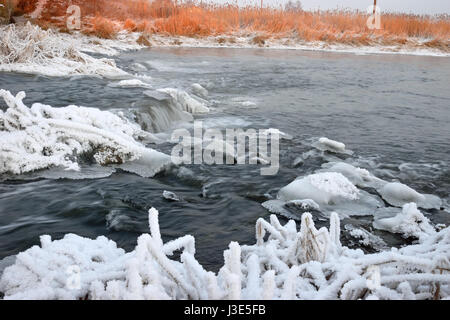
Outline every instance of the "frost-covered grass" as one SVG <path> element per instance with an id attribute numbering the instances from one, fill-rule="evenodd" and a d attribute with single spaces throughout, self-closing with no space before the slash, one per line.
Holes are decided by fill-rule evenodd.
<path id="1" fill-rule="evenodd" d="M 140 235 L 135 250 L 126 253 L 112 241 L 102 237 L 92 240 L 70 234 L 59 240 L 53 240 L 48 236 L 41 236 L 41 246 L 35 246 L 17 255 L 15 263 L 4 271 L 0 280 L 0 290 L 6 299 L 450 299 L 450 227 L 420 239 L 420 243 L 399 249 L 393 249 L 374 254 L 364 254 L 360 249 L 352 250 L 340 244 L 340 222 L 337 214 L 331 214 L 329 229 L 323 228 L 316 230 L 310 213 L 303 214 L 299 231 L 293 220 L 283 226 L 273 214 L 269 222 L 259 218 L 256 224 L 256 244 L 249 246 L 231 242 L 228 249 L 224 251 L 224 264 L 217 274 L 204 269 L 195 257 L 195 239 L 188 235 L 163 244 L 158 221 L 158 211 L 152 208 L 149 212 L 150 234 Z M 177 251 L 182 251 L 179 260 L 170 257 Z"/>
<path id="2" fill-rule="evenodd" d="M 79 42 L 75 38 L 55 32 L 51 30 L 45 30 L 28 22 L 24 25 L 18 25 L 12 24 L 5 26 L 0 26 L 0 71 L 28 73 L 34 73 L 52 76 L 83 75 L 98 75 L 108 77 L 119 77 L 127 74 L 116 66 L 114 60 L 103 58 L 95 58 L 78 50 Z"/>
<path id="3" fill-rule="evenodd" d="M 0 90 L 0 97 L 4 99 L 8 107 L 6 111 L 0 111 L 0 173 L 21 174 L 51 167 L 61 167 L 67 170 L 79 170 L 80 158 L 89 155 L 93 161 L 101 165 L 114 165 L 145 176 L 152 176 L 171 163 L 169 156 L 144 146 L 143 142 L 154 139 L 152 134 L 144 131 L 136 124 L 108 111 L 104 111 L 94 108 L 79 107 L 74 105 L 61 108 L 54 108 L 50 106 L 36 103 L 30 108 L 23 103 L 25 92 L 19 92 L 15 97 L 8 91 Z"/>

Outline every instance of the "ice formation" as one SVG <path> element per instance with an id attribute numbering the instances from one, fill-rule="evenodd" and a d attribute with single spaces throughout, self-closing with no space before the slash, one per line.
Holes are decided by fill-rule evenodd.
<path id="1" fill-rule="evenodd" d="M 163 193 L 163 198 L 170 201 L 180 201 L 180 199 L 175 193 L 170 191 L 164 190 Z"/>
<path id="2" fill-rule="evenodd" d="M 386 184 L 382 187 L 378 189 L 379 194 L 390 204 L 394 206 L 400 207 L 407 203 L 414 202 L 420 207 L 425 209 L 429 209 L 433 208 L 438 209 L 441 207 L 441 199 L 437 196 L 426 194 L 421 194 L 416 191 L 408 186 L 398 182 L 392 182 Z"/>
<path id="3" fill-rule="evenodd" d="M 6 26 L 0 26 L 0 71 L 43 74 L 49 76 L 88 75 L 98 75 L 106 77 L 119 77 L 128 74 L 116 66 L 114 60 L 103 58 L 95 58 L 79 51 L 77 48 L 78 43 L 73 39 L 69 39 L 62 34 L 56 33 L 51 30 L 44 30 L 37 26 L 33 26 L 28 22 L 25 26 L 13 24 Z"/>
<path id="4" fill-rule="evenodd" d="M 201 98 L 194 98 L 185 91 L 173 88 L 164 88 L 162 89 L 158 89 L 159 92 L 165 93 L 169 95 L 172 99 L 173 103 L 179 107 L 179 109 L 186 111 L 192 114 L 201 113 L 206 113 L 210 111 L 206 104 L 206 101 L 201 101 Z"/>
<path id="5" fill-rule="evenodd" d="M 417 209 L 417 205 L 414 203 L 408 203 L 403 206 L 402 211 L 397 214 L 396 216 L 389 218 L 376 219 L 373 223 L 374 228 L 400 234 L 406 238 L 412 237 L 417 238 L 422 238 L 435 233 L 435 230 L 426 217 Z"/>
<path id="6" fill-rule="evenodd" d="M 337 172 L 342 174 L 354 184 L 360 187 L 371 187 L 376 188 L 384 186 L 387 182 L 374 176 L 367 170 L 362 168 L 356 167 L 350 164 L 343 162 L 328 162 L 322 166 L 324 169 L 318 171 L 331 172 Z"/>
<path id="7" fill-rule="evenodd" d="M 23 103 L 25 92 L 19 92 L 15 97 L 8 91 L 0 90 L 0 95 L 4 100 L 9 108 L 5 111 L 0 111 L 0 173 L 20 174 L 36 170 L 52 167 L 63 167 L 69 170 L 79 170 L 79 156 L 90 155 L 98 164 L 117 166 L 144 176 L 151 176 L 160 171 L 170 163 L 170 157 L 152 149 L 146 147 L 137 140 L 152 139 L 151 134 L 141 130 L 139 126 L 110 112 L 92 108 L 69 106 L 62 108 L 56 108 L 38 103 L 29 108 Z"/>
<path id="8" fill-rule="evenodd" d="M 318 204 L 329 204 L 333 202 L 337 202 L 341 199 L 354 200 L 358 199 L 359 191 L 347 178 L 340 173 L 332 172 L 325 172 L 323 173 L 316 173 L 300 179 L 295 180 L 286 186 L 280 189 L 278 196 L 281 200 L 287 201 L 294 200 L 310 199 L 314 201 Z"/>
<path id="9" fill-rule="evenodd" d="M 127 80 L 122 80 L 116 83 L 112 83 L 109 85 L 113 87 L 132 88 L 140 88 L 138 87 L 145 88 L 149 88 L 152 86 L 151 85 L 142 81 L 138 79 L 125 79 Z"/>
<path id="10" fill-rule="evenodd" d="M 198 83 L 195 83 L 191 85 L 192 92 L 198 96 L 204 99 L 207 99 L 209 94 L 208 91 L 208 90 Z"/>
<path id="11" fill-rule="evenodd" d="M 313 146 L 323 151 L 329 151 L 335 153 L 351 153 L 351 151 L 346 149 L 346 147 L 344 143 L 326 138 L 327 137 L 320 137 L 318 141 L 313 144 Z"/>
<path id="12" fill-rule="evenodd" d="M 92 240 L 68 234 L 62 240 L 53 240 L 48 236 L 41 236 L 41 247 L 35 246 L 17 255 L 15 263 L 6 268 L 0 279 L 0 290 L 6 299 L 446 299 L 450 298 L 450 227 L 422 238 L 418 244 L 373 254 L 368 254 L 342 246 L 340 242 L 340 223 L 337 214 L 331 214 L 329 229 L 323 228 L 317 230 L 309 213 L 303 214 L 299 232 L 294 221 L 289 221 L 284 227 L 273 214 L 270 218 L 270 223 L 260 218 L 256 224 L 256 245 L 242 246 L 232 241 L 224 254 L 224 264 L 217 274 L 204 269 L 195 257 L 195 239 L 188 235 L 163 244 L 156 209 L 149 209 L 150 234 L 144 234 L 139 237 L 134 251 L 127 253 L 117 247 L 115 243 L 103 237 Z M 179 260 L 169 258 L 176 251 L 182 251 Z"/>

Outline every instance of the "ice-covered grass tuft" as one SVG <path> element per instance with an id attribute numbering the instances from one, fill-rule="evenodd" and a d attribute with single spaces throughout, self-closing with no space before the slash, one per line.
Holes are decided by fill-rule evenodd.
<path id="1" fill-rule="evenodd" d="M 20 91 L 15 97 L 8 91 L 0 90 L 0 97 L 4 99 L 8 108 L 5 112 L 0 110 L 0 173 L 22 174 L 36 170 L 52 167 L 61 167 L 71 170 L 78 170 L 80 158 L 90 155 L 94 161 L 101 165 L 114 165 L 145 176 L 151 176 L 158 172 L 170 163 L 170 157 L 154 150 L 145 147 L 139 140 L 151 139 L 151 134 L 141 130 L 139 126 L 110 112 L 92 108 L 72 106 L 57 108 L 35 102 L 30 109 L 23 102 L 26 93 Z"/>
<path id="2" fill-rule="evenodd" d="M 340 242 L 340 221 L 336 213 L 331 215 L 329 228 L 316 229 L 311 215 L 304 212 L 299 231 L 293 220 L 282 226 L 273 214 L 269 222 L 260 218 L 256 224 L 256 245 L 242 246 L 232 241 L 224 254 L 224 264 L 217 274 L 204 269 L 195 257 L 195 239 L 188 235 L 163 244 L 158 221 L 158 210 L 149 209 L 150 234 L 144 234 L 139 237 L 134 251 L 126 253 L 116 247 L 115 243 L 103 237 L 92 240 L 69 234 L 62 239 L 52 241 L 49 236 L 41 236 L 41 247 L 35 246 L 19 254 L 14 264 L 6 268 L 0 279 L 0 290 L 6 299 L 446 299 L 450 298 L 450 227 L 423 237 L 418 244 L 373 254 L 368 254 L 342 246 Z M 176 250 L 182 252 L 179 259 L 170 258 Z"/>
<path id="3" fill-rule="evenodd" d="M 98 75 L 106 77 L 114 77 L 126 75 L 126 72 L 118 68 L 113 60 L 104 58 L 95 58 L 79 51 L 77 48 L 78 43 L 73 39 L 50 30 L 44 30 L 37 26 L 28 23 L 24 25 L 11 24 L 7 26 L 0 26 L 0 71 L 40 74 L 51 76 L 86 75 Z"/>

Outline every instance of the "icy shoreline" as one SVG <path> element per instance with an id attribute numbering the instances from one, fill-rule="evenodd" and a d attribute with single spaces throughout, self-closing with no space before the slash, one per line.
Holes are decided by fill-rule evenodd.
<path id="1" fill-rule="evenodd" d="M 251 43 L 254 36 L 241 37 L 232 35 L 226 36 L 213 36 L 204 38 L 178 37 L 159 35 L 153 35 L 150 41 L 153 47 L 216 48 L 243 49 L 289 50 L 326 52 L 335 53 L 346 53 L 359 55 L 374 54 L 384 54 L 405 55 L 422 56 L 445 57 L 450 57 L 450 53 L 436 49 L 428 48 L 419 48 L 400 46 L 385 46 L 381 45 L 359 46 L 355 46 L 340 44 L 331 44 L 324 42 L 313 42 L 295 41 L 290 38 L 280 39 L 267 39 L 263 45 Z M 228 39 L 233 39 L 231 44 L 228 40 L 222 42 L 223 38 Z"/>

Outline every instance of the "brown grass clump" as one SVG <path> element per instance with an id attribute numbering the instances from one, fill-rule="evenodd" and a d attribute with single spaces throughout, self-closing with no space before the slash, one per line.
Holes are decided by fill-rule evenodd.
<path id="1" fill-rule="evenodd" d="M 116 26 L 115 23 L 108 19 L 100 16 L 95 16 L 91 21 L 92 27 L 89 33 L 96 36 L 100 38 L 108 39 L 112 39 L 116 37 L 118 31 Z"/>
<path id="2" fill-rule="evenodd" d="M 152 45 L 149 39 L 149 35 L 142 33 L 137 40 L 137 43 L 144 46 L 151 47 Z"/>

